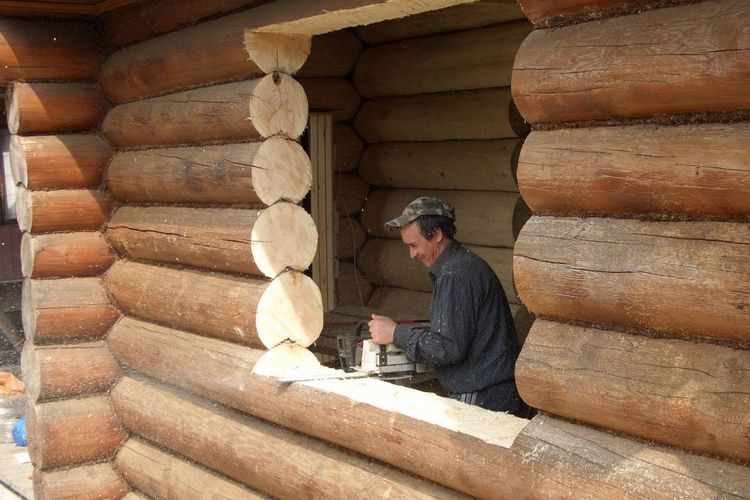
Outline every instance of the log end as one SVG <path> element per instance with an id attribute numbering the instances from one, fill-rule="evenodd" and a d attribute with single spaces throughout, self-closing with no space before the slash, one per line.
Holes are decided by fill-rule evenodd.
<path id="1" fill-rule="evenodd" d="M 33 342 L 37 324 L 37 310 L 34 298 L 34 283 L 31 279 L 27 278 L 24 281 L 22 289 L 22 325 L 27 342 Z"/>
<path id="2" fill-rule="evenodd" d="M 306 211 L 297 205 L 290 203 L 277 203 L 261 212 L 253 227 L 251 235 L 251 245 L 254 263 L 264 275 L 273 278 L 286 269 L 290 268 L 299 271 L 303 271 L 311 264 L 317 250 L 318 235 L 313 219 Z"/>
<path id="3" fill-rule="evenodd" d="M 308 102 L 304 90 L 301 85 L 291 77 L 282 73 L 274 73 L 264 77 L 253 90 L 249 105 L 250 118 L 255 128 L 262 137 L 270 137 L 276 135 L 281 135 L 295 139 L 299 137 L 307 126 L 308 110 Z"/>
<path id="4" fill-rule="evenodd" d="M 25 392 L 29 401 L 33 402 L 37 402 L 41 393 L 40 384 L 40 373 L 39 360 L 36 349 L 30 341 L 24 343 L 21 356 L 21 367 L 25 388 Z"/>
<path id="5" fill-rule="evenodd" d="M 305 347 L 289 343 L 283 343 L 274 347 L 262 355 L 254 365 L 252 372 L 255 375 L 278 378 L 289 378 L 293 374 L 312 372 L 320 368 L 320 363 L 315 355 Z"/>
<path id="6" fill-rule="evenodd" d="M 20 252 L 22 276 L 27 279 L 32 277 L 34 272 L 35 250 L 34 240 L 30 233 L 26 232 L 22 236 Z"/>
<path id="7" fill-rule="evenodd" d="M 16 185 L 20 184 L 27 187 L 28 185 L 28 175 L 26 158 L 26 154 L 22 137 L 14 134 L 11 138 L 9 150 L 10 158 L 10 167 L 13 180 Z"/>
<path id="8" fill-rule="evenodd" d="M 311 37 L 306 35 L 291 35 L 275 33 L 255 32 L 247 30 L 244 37 L 245 47 L 252 62 L 266 74 L 278 71 L 288 74 L 296 73 L 305 63 L 311 51 Z"/>
<path id="9" fill-rule="evenodd" d="M 304 150 L 297 142 L 277 136 L 268 139 L 262 143 L 255 156 L 253 164 L 257 167 L 253 173 L 253 187 L 259 199 L 266 205 L 271 205 L 281 200 L 286 200 L 296 203 L 301 202 L 312 187 L 312 168 L 310 160 Z"/>
<path id="10" fill-rule="evenodd" d="M 19 129 L 20 123 L 19 101 L 16 95 L 19 88 L 19 82 L 13 82 L 8 87 L 6 91 L 5 102 L 5 106 L 7 121 L 7 126 L 11 134 L 17 134 Z"/>
<path id="11" fill-rule="evenodd" d="M 32 213 L 32 206 L 31 193 L 27 188 L 20 186 L 17 192 L 16 205 L 16 215 L 19 228 L 22 231 L 29 231 L 32 225 L 33 214 Z"/>

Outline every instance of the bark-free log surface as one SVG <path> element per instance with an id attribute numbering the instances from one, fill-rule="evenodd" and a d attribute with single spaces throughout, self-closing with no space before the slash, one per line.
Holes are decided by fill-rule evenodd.
<path id="1" fill-rule="evenodd" d="M 521 395 L 528 404 L 544 411 L 686 449 L 748 461 L 750 452 L 747 442 L 750 425 L 746 410 L 750 402 L 750 352 L 717 345 L 672 339 L 656 339 L 541 320 L 536 320 L 516 365 L 516 381 Z"/>
<path id="2" fill-rule="evenodd" d="M 71 135 L 57 135 L 24 137 L 16 135 L 12 136 L 10 144 L 11 167 L 14 181 L 32 190 L 49 189 L 93 188 L 101 184 L 103 169 L 112 157 L 112 149 L 105 141 L 95 135 L 69 134 Z"/>
<path id="3" fill-rule="evenodd" d="M 337 231 L 335 235 L 336 243 L 336 258 L 344 260 L 353 258 L 360 250 L 365 241 L 365 234 L 360 224 L 357 219 L 349 217 L 339 216 L 337 226 Z"/>
<path id="4" fill-rule="evenodd" d="M 115 457 L 114 464 L 118 471 L 132 486 L 154 498 L 173 499 L 194 499 L 213 498 L 240 499 L 257 499 L 268 498 L 224 477 L 139 440 L 130 438 L 120 449 Z"/>
<path id="5" fill-rule="evenodd" d="M 278 134 L 293 138 L 299 137 L 306 125 L 308 110 L 306 97 L 300 84 L 287 75 L 279 73 L 257 79 L 202 88 L 116 106 L 107 115 L 102 124 L 102 132 L 118 148 L 140 147 L 152 145 L 175 145 L 223 141 L 252 141 Z"/>
<path id="6" fill-rule="evenodd" d="M 121 498 L 128 493 L 129 487 L 125 480 L 114 470 L 111 463 L 101 463 L 92 465 L 85 465 L 68 469 L 49 471 L 34 470 L 33 481 L 35 499 L 40 500 L 64 499 L 73 498 L 83 500 L 95 500 L 103 498 Z"/>
<path id="7" fill-rule="evenodd" d="M 8 88 L 6 96 L 6 110 L 8 121 L 8 128 L 11 133 L 25 135 L 89 130 L 97 127 L 109 109 L 109 105 L 95 85 L 82 83 L 31 83 L 13 82 Z"/>
<path id="8" fill-rule="evenodd" d="M 341 30 L 312 37 L 312 44 L 310 54 L 305 63 L 295 75 L 299 77 L 342 77 L 348 75 L 351 71 L 362 50 L 362 43 L 352 30 Z"/>
<path id="9" fill-rule="evenodd" d="M 358 60 L 353 75 L 354 84 L 361 95 L 369 97 L 424 94 L 457 90 L 504 87 L 510 85 L 514 57 L 522 41 L 532 30 L 531 24 L 524 20 L 491 27 L 399 41 L 368 47 Z"/>
<path id="10" fill-rule="evenodd" d="M 380 310 L 382 313 L 395 319 L 401 317 L 415 319 L 413 318 L 427 319 L 431 300 L 431 293 L 410 289 L 381 286 L 375 289 L 367 303 L 367 306 Z"/>
<path id="11" fill-rule="evenodd" d="M 23 287 L 22 316 L 24 331 L 27 340 L 37 343 L 55 340 L 92 337 L 103 337 L 120 315 L 111 304 L 101 278 L 70 278 L 53 280 L 39 280 L 25 279 Z"/>
<path id="12" fill-rule="evenodd" d="M 115 253 L 99 231 L 34 235 L 24 233 L 21 243 L 21 264 L 23 276 L 27 278 L 39 278 L 93 276 L 97 275 L 107 270 L 117 258 Z"/>
<path id="13" fill-rule="evenodd" d="M 479 140 L 432 142 L 394 142 L 369 145 L 364 151 L 359 168 L 359 173 L 363 179 L 375 186 L 398 188 L 472 190 L 492 190 L 518 192 L 515 177 L 522 141 L 518 139 L 501 139 L 499 140 Z"/>
<path id="14" fill-rule="evenodd" d="M 108 224 L 106 236 L 118 253 L 135 260 L 152 260 L 179 265 L 195 266 L 217 271 L 244 273 L 259 276 L 274 277 L 287 268 L 303 271 L 311 264 L 317 248 L 317 233 L 314 222 L 308 213 L 301 207 L 290 203 L 278 203 L 262 210 L 242 209 L 155 207 L 122 207 L 115 212 Z"/>
<path id="15" fill-rule="evenodd" d="M 511 138 L 521 136 L 528 132 L 528 126 L 518 112 L 513 104 L 509 88 L 498 88 L 409 96 L 402 96 L 383 98 L 368 101 L 363 104 L 355 119 L 355 125 L 357 130 L 368 143 L 396 141 L 443 141 L 447 140 Z"/>
<path id="16" fill-rule="evenodd" d="M 121 377 L 120 367 L 103 341 L 49 346 L 35 346 L 28 342 L 24 345 L 22 357 L 23 378 L 28 398 L 33 402 L 55 399 L 68 399 L 105 392 Z"/>
<path id="17" fill-rule="evenodd" d="M 522 230 L 515 247 L 514 268 L 515 282 L 523 303 L 537 315 L 609 325 L 649 329 L 676 335 L 707 337 L 745 343 L 750 339 L 750 292 L 747 287 L 750 264 L 750 235 L 746 224 L 715 222 L 653 222 L 597 218 L 584 219 L 576 218 L 533 217 Z"/>
<path id="18" fill-rule="evenodd" d="M 310 111 L 327 112 L 331 113 L 333 120 L 337 122 L 352 119 L 360 106 L 361 98 L 351 83 L 346 78 L 302 78 L 299 82 L 303 87 L 308 100 Z"/>
<path id="19" fill-rule="evenodd" d="M 750 67 L 750 40 L 745 27 L 750 20 L 750 4 L 742 0 L 728 0 L 652 10 L 636 15 L 628 15 L 549 30 L 537 30 L 528 36 L 517 53 L 513 74 L 513 96 L 520 112 L 530 123 L 563 122 L 617 118 L 633 118 L 684 113 L 727 112 L 750 107 L 750 82 L 745 77 Z"/>
<path id="20" fill-rule="evenodd" d="M 526 140 L 519 161 L 518 177 L 524 199 L 535 213 L 554 214 L 624 214 L 679 213 L 694 216 L 732 217 L 750 214 L 750 166 L 746 160 L 750 154 L 750 126 L 744 123 L 670 127 L 641 126 L 588 128 L 532 132 Z"/>
<path id="21" fill-rule="evenodd" d="M 333 134 L 334 171 L 339 172 L 349 172 L 357 168 L 364 148 L 362 141 L 350 125 L 346 123 L 334 123 Z"/>
<path id="22" fill-rule="evenodd" d="M 82 231 L 99 229 L 108 218 L 112 208 L 112 202 L 108 194 L 102 190 L 77 189 L 46 191 L 35 191 L 22 188 L 18 191 L 16 203 L 18 225 L 21 230 L 36 234 L 41 233 L 61 231 Z"/>
<path id="23" fill-rule="evenodd" d="M 335 282 L 335 296 L 336 306 L 364 306 L 367 302 L 373 290 L 372 284 L 356 267 L 352 262 L 342 261 L 337 262 L 337 272 Z"/>
<path id="24" fill-rule="evenodd" d="M 341 215 L 354 215 L 360 213 L 370 191 L 370 185 L 357 175 L 340 173 L 342 174 L 336 174 L 333 180 L 334 186 L 334 193 L 336 212 Z"/>
<path id="25" fill-rule="evenodd" d="M 2 86 L 13 80 L 38 80 L 42 79 L 57 80 L 73 80 L 94 79 L 107 52 L 101 38 L 93 26 L 86 22 L 59 22 L 5 18 L 0 21 L 0 31 L 4 35 L 0 39 L 0 63 L 3 69 L 0 80 Z"/>
<path id="26" fill-rule="evenodd" d="M 235 342 L 259 347 L 268 341 L 271 347 L 288 337 L 302 345 L 309 345 L 319 336 L 323 323 L 322 301 L 319 291 L 312 280 L 303 274 L 291 271 L 283 273 L 272 281 L 245 278 L 187 270 L 180 270 L 132 262 L 121 261 L 113 265 L 105 277 L 108 288 L 118 306 L 129 314 Z"/>
<path id="27" fill-rule="evenodd" d="M 449 498 L 457 493 L 407 474 L 341 451 L 320 442 L 227 409 L 221 409 L 197 398 L 164 389 L 153 383 L 124 377 L 113 389 L 112 400 L 119 417 L 127 428 L 161 445 L 166 446 L 198 462 L 211 467 L 234 479 L 275 497 L 323 496 L 356 497 L 375 491 L 387 491 L 391 498 Z"/>
<path id="28" fill-rule="evenodd" d="M 528 218 L 529 211 L 519 194 L 487 191 L 443 191 L 421 190 L 373 190 L 368 198 L 361 216 L 362 227 L 368 235 L 389 238 L 401 238 L 398 231 L 385 229 L 384 223 L 400 215 L 405 207 L 416 198 L 423 196 L 431 196 L 453 204 L 456 211 L 457 239 L 463 243 L 491 246 L 513 247 L 519 231 Z"/>
<path id="29" fill-rule="evenodd" d="M 94 461 L 111 459 L 119 446 L 127 437 L 114 412 L 108 396 L 96 396 L 87 398 L 26 405 L 27 432 L 29 437 L 29 454 L 35 467 L 44 470 Z"/>
<path id="30" fill-rule="evenodd" d="M 281 200 L 300 202 L 310 189 L 312 181 L 311 165 L 309 157 L 297 142 L 280 137 L 272 137 L 261 142 L 198 147 L 169 148 L 122 152 L 115 155 L 106 172 L 106 185 L 116 199 L 129 202 L 210 203 L 224 204 L 234 203 L 270 205 Z"/>

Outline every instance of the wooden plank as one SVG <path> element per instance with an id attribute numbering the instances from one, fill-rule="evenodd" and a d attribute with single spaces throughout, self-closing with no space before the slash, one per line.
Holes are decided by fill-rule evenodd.
<path id="1" fill-rule="evenodd" d="M 324 312 L 331 310 L 335 305 L 335 253 L 333 237 L 334 218 L 333 191 L 333 163 L 332 152 L 333 122 L 330 114 L 323 114 L 313 113 L 310 117 L 310 154 L 312 161 L 315 181 L 312 188 L 311 197 L 311 212 L 318 231 L 318 247 L 316 256 L 312 266 L 313 279 L 321 291 Z"/>

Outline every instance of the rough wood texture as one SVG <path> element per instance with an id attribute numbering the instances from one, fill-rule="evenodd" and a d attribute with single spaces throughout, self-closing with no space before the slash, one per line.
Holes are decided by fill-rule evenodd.
<path id="1" fill-rule="evenodd" d="M 334 170 L 337 172 L 349 172 L 357 168 L 364 148 L 362 141 L 349 124 L 343 123 L 334 123 L 333 130 L 333 142 Z"/>
<path id="2" fill-rule="evenodd" d="M 533 217 L 522 230 L 515 248 L 514 267 L 515 282 L 523 302 L 537 315 L 623 327 L 643 328 L 671 334 L 713 338 L 745 343 L 750 339 L 750 292 L 746 286 L 750 267 L 750 236 L 744 223 L 696 222 L 650 222 L 634 220 Z"/>
<path id="3" fill-rule="evenodd" d="M 88 22 L 58 22 L 5 18 L 0 21 L 0 31 L 4 35 L 0 39 L 0 63 L 3 69 L 0 75 L 0 85 L 4 85 L 13 80 L 26 80 L 54 79 L 82 80 L 95 78 L 107 51 L 98 33 Z"/>
<path id="4" fill-rule="evenodd" d="M 280 137 L 272 137 L 262 142 L 255 143 L 228 144 L 217 146 L 154 149 L 116 153 L 106 172 L 106 185 L 116 199 L 128 202 L 200 203 L 270 205 L 281 200 L 300 202 L 310 189 L 312 182 L 312 169 L 309 157 L 297 142 Z"/>
<path id="5" fill-rule="evenodd" d="M 275 497 L 323 496 L 356 497 L 371 491 L 387 491 L 392 498 L 449 498 L 457 493 L 407 474 L 341 451 L 320 442 L 230 410 L 220 409 L 196 398 L 163 389 L 156 384 L 125 377 L 113 388 L 112 399 L 118 415 L 128 429 L 157 443 L 170 448 L 198 462 L 211 467 L 227 476 Z M 215 425 L 205 426 L 206 421 L 210 421 Z"/>
<path id="6" fill-rule="evenodd" d="M 300 70 L 296 73 L 296 77 L 344 77 L 352 71 L 354 65 L 362 50 L 362 43 L 352 30 L 341 30 L 313 37 L 310 55 Z"/>
<path id="7" fill-rule="evenodd" d="M 24 233 L 21 244 L 21 264 L 23 277 L 30 278 L 76 277 L 94 276 L 106 271 L 116 259 L 116 255 L 110 246 L 99 232 L 75 232 L 38 235 Z"/>
<path id="8" fill-rule="evenodd" d="M 323 313 L 320 296 L 312 280 L 299 273 L 290 272 L 284 273 L 271 282 L 263 280 L 242 279 L 227 275 L 210 274 L 189 270 L 182 270 L 124 261 L 120 261 L 113 265 L 105 277 L 108 288 L 118 306 L 129 314 L 239 343 L 261 347 L 265 338 L 277 340 L 271 346 L 289 337 L 302 345 L 310 345 L 322 330 Z"/>
<path id="9" fill-rule="evenodd" d="M 307 101 L 301 86 L 288 75 L 278 74 L 251 80 L 202 88 L 116 106 L 107 115 L 102 124 L 102 132 L 117 148 L 193 144 L 220 141 L 256 141 L 261 138 L 279 134 L 294 138 L 298 137 L 304 129 L 307 119 Z"/>
<path id="10" fill-rule="evenodd" d="M 25 279 L 23 287 L 22 316 L 24 331 L 27 340 L 36 343 L 77 338 L 94 338 L 103 337 L 119 317 L 117 310 L 111 305 L 105 288 L 100 278 L 72 278 L 53 280 L 39 280 Z"/>
<path id="11" fill-rule="evenodd" d="M 372 284 L 356 267 L 352 262 L 340 261 L 337 264 L 337 271 L 335 283 L 335 303 L 337 307 L 346 306 L 364 306 L 367 302 L 373 290 Z"/>
<path id="12" fill-rule="evenodd" d="M 585 15 L 600 13 L 609 9 L 629 7 L 634 8 L 644 6 L 650 3 L 648 0 L 559 0 L 552 2 L 541 0 L 517 0 L 524 14 L 535 24 L 539 24 L 559 16 L 568 16 L 566 17 Z"/>
<path id="13" fill-rule="evenodd" d="M 366 49 L 357 61 L 352 80 L 359 93 L 366 97 L 410 95 L 469 89 L 492 88 L 510 86 L 514 58 L 520 44 L 533 28 L 526 20 L 485 28 L 411 39 L 373 46 Z"/>
<path id="14" fill-rule="evenodd" d="M 57 135 L 24 137 L 16 135 L 12 136 L 10 144 L 11 168 L 14 181 L 32 190 L 49 189 L 94 188 L 101 184 L 103 169 L 112 157 L 112 149 L 105 141 L 95 135 L 69 134 L 71 135 Z"/>
<path id="15" fill-rule="evenodd" d="M 153 498 L 181 500 L 179 499 L 191 499 L 196 500 L 208 498 L 245 499 L 262 499 L 267 497 L 229 479 L 139 440 L 130 438 L 120 449 L 115 457 L 114 464 L 120 474 L 134 487 Z"/>
<path id="16" fill-rule="evenodd" d="M 400 39 L 446 32 L 465 30 L 524 18 L 524 15 L 514 0 L 490 0 L 470 3 L 423 13 L 403 18 L 358 27 L 354 30 L 362 40 L 370 44 L 380 43 Z"/>
<path id="17" fill-rule="evenodd" d="M 472 140 L 520 137 L 528 132 L 528 127 L 518 113 L 512 101 L 509 88 L 486 89 L 412 96 L 401 96 L 377 99 L 364 102 L 354 121 L 357 130 L 367 143 L 415 141 L 438 141 L 468 139 Z"/>
<path id="18" fill-rule="evenodd" d="M 375 289 L 367 303 L 367 306 L 380 310 L 382 314 L 395 318 L 401 317 L 427 319 L 431 300 L 431 293 L 409 289 L 381 286 Z"/>
<path id="19" fill-rule="evenodd" d="M 120 498 L 127 494 L 129 488 L 127 483 L 114 469 L 111 463 L 102 463 L 91 465 L 86 465 L 67 469 L 48 471 L 34 470 L 33 480 L 35 500 L 59 500 L 68 499 L 95 500 L 103 498 Z"/>
<path id="20" fill-rule="evenodd" d="M 317 112 L 330 112 L 334 121 L 343 121 L 353 118 L 360 106 L 361 98 L 351 83 L 346 78 L 301 78 L 300 82 L 307 96 L 310 111 Z"/>
<path id="21" fill-rule="evenodd" d="M 362 227 L 368 235 L 389 238 L 400 238 L 400 232 L 386 229 L 384 223 L 398 216 L 410 202 L 421 196 L 433 196 L 453 204 L 456 210 L 457 239 L 463 243 L 490 246 L 513 247 L 519 231 L 529 216 L 528 208 L 518 194 L 486 191 L 442 191 L 420 190 L 373 190 L 368 198 L 361 216 Z"/>
<path id="22" fill-rule="evenodd" d="M 112 202 L 108 194 L 102 190 L 77 189 L 46 191 L 35 191 L 22 188 L 18 190 L 16 207 L 18 224 L 21 230 L 35 234 L 59 231 L 83 231 L 99 229 L 108 218 L 112 208 Z"/>
<path id="23" fill-rule="evenodd" d="M 350 259 L 354 257 L 361 249 L 365 241 L 365 234 L 360 224 L 356 218 L 340 216 L 337 223 L 337 232 L 335 233 L 336 245 L 336 257 L 343 260 Z"/>
<path id="24" fill-rule="evenodd" d="M 536 30 L 524 42 L 518 52 L 513 73 L 513 97 L 522 115 L 531 123 L 564 122 L 618 118 L 633 118 L 685 113 L 726 112 L 750 108 L 750 83 L 745 76 L 750 66 L 750 38 L 744 28 L 750 20 L 750 4 L 743 0 L 727 0 L 646 11 L 638 15 L 623 16 L 550 30 Z"/>
<path id="25" fill-rule="evenodd" d="M 361 212 L 370 191 L 370 185 L 357 175 L 340 173 L 335 175 L 333 181 L 336 212 L 341 215 L 354 215 Z"/>
<path id="26" fill-rule="evenodd" d="M 25 343 L 21 359 L 24 381 L 28 398 L 33 402 L 38 402 L 53 399 L 68 399 L 105 392 L 121 377 L 120 367 L 103 341 L 49 346 L 35 346 L 29 342 Z"/>
<path id="27" fill-rule="evenodd" d="M 6 99 L 6 109 L 9 131 L 13 134 L 27 135 L 32 134 L 49 134 L 89 130 L 97 127 L 109 109 L 109 105 L 95 85 L 82 83 L 28 83 L 14 82 L 7 88 Z"/>
<path id="28" fill-rule="evenodd" d="M 600 215 L 665 213 L 695 216 L 733 217 L 750 214 L 750 167 L 746 160 L 750 154 L 750 125 L 742 123 L 671 127 L 638 126 L 628 127 L 607 127 L 534 132 L 527 138 L 521 153 L 518 175 L 523 197 L 535 213 L 564 215 L 569 214 L 595 214 Z"/>
<path id="29" fill-rule="evenodd" d="M 115 212 L 108 224 L 106 236 L 118 253 L 132 259 L 157 261 L 179 265 L 195 266 L 216 271 L 244 273 L 259 276 L 274 277 L 287 268 L 303 271 L 311 264 L 317 248 L 317 232 L 313 220 L 303 208 L 291 203 L 278 203 L 262 210 L 242 209 L 156 207 L 122 207 Z"/>
<path id="30" fill-rule="evenodd" d="M 520 394 L 527 403 L 544 411 L 686 449 L 747 461 L 750 457 L 747 441 L 750 425 L 746 412 L 750 399 L 750 351 L 734 349 L 722 346 L 671 339 L 656 339 L 541 320 L 537 320 L 532 328 L 516 365 L 516 379 Z"/>
<path id="31" fill-rule="evenodd" d="M 119 445 L 127 438 L 126 433 L 120 425 L 107 396 L 97 396 L 86 398 L 26 405 L 27 433 L 29 437 L 28 451 L 32 462 L 37 469 L 46 470 L 88 462 L 112 459 Z"/>
<path id="32" fill-rule="evenodd" d="M 501 139 L 499 140 L 479 140 L 432 142 L 396 142 L 369 145 L 365 150 L 359 168 L 359 174 L 369 183 L 375 186 L 397 188 L 472 190 L 492 190 L 518 192 L 515 178 L 522 141 L 518 139 Z"/>

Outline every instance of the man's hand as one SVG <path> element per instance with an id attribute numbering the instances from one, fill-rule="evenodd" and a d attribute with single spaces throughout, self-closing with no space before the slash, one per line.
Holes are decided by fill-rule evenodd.
<path id="1" fill-rule="evenodd" d="M 397 325 L 395 321 L 388 317 L 374 314 L 372 314 L 372 318 L 368 324 L 373 343 L 382 345 L 391 344 L 393 343 L 394 332 Z"/>

